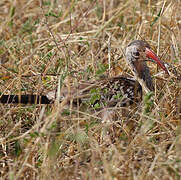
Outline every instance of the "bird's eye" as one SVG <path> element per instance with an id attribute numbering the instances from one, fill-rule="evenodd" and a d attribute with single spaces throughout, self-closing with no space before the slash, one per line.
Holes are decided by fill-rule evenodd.
<path id="1" fill-rule="evenodd" d="M 136 52 L 133 52 L 133 56 L 135 57 L 139 57 L 140 53 L 138 51 L 134 51 Z"/>

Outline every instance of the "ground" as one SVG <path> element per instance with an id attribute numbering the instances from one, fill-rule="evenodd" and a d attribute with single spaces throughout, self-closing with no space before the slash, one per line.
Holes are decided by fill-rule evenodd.
<path id="1" fill-rule="evenodd" d="M 144 95 L 142 104 L 125 108 L 113 108 L 100 112 L 88 109 L 84 110 L 78 106 L 74 107 L 71 103 L 67 105 L 64 101 L 58 104 L 42 105 L 0 104 L 0 175 L 2 179 L 130 179 L 181 179 L 181 128 L 180 124 L 181 116 L 181 60 L 181 2 L 177 0 L 158 1 L 144 0 L 103 0 L 99 1 L 89 0 L 56 1 L 30 0 L 1 0 L 0 5 L 0 94 L 45 94 L 50 90 L 66 85 L 69 89 L 80 81 L 92 81 L 121 74 L 133 76 L 125 61 L 124 52 L 128 43 L 136 39 L 146 40 L 164 62 L 171 64 L 170 75 L 166 74 L 154 64 L 149 64 L 155 86 L 155 92 Z"/>

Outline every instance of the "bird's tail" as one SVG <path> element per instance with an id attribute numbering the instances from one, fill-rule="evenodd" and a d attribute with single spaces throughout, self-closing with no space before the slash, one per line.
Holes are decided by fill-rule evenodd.
<path id="1" fill-rule="evenodd" d="M 12 95 L 4 95 L 0 96 L 0 103 L 7 104 L 14 103 L 14 104 L 18 103 L 25 104 L 51 104 L 54 102 L 46 97 L 48 96 L 40 95 L 29 95 L 31 94 L 23 95 L 14 95 L 10 94 Z"/>

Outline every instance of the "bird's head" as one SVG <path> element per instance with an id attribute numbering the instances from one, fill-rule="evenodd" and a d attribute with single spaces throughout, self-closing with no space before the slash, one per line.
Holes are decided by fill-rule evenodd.
<path id="1" fill-rule="evenodd" d="M 144 41 L 140 40 L 135 40 L 130 43 L 126 49 L 126 59 L 131 68 L 135 74 L 136 75 L 145 82 L 146 85 L 149 90 L 153 91 L 154 89 L 154 87 L 152 83 L 152 80 L 148 66 L 146 65 L 146 61 L 149 61 L 157 63 L 166 73 L 168 73 L 167 69 L 164 64 L 164 62 L 160 60 L 156 54 L 152 51 L 148 43 Z"/>

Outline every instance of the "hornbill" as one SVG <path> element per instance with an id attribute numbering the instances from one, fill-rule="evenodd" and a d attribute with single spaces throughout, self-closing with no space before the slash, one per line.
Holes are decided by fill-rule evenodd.
<path id="1" fill-rule="evenodd" d="M 142 100 L 142 92 L 143 86 L 149 91 L 153 91 L 154 88 L 149 68 L 146 63 L 146 61 L 156 62 L 168 75 L 168 72 L 164 62 L 160 60 L 156 54 L 152 51 L 148 43 L 144 41 L 140 40 L 134 40 L 127 46 L 125 55 L 127 63 L 130 67 L 134 74 L 135 78 L 130 78 L 122 76 L 118 76 L 109 78 L 102 80 L 91 82 L 87 82 L 81 83 L 77 86 L 71 88 L 71 92 L 69 94 L 73 100 L 78 99 L 91 98 L 92 94 L 97 95 L 93 103 L 94 104 L 97 102 L 101 103 L 104 106 L 110 107 L 117 106 L 126 106 L 127 104 L 131 104 L 135 102 L 138 102 Z M 49 104 L 54 103 L 56 97 L 56 93 L 54 93 L 54 99 L 50 98 L 49 93 L 46 95 L 20 95 L 22 96 L 14 95 L 1 95 L 0 99 L 0 103 L 12 103 L 33 104 Z M 67 94 L 67 89 L 61 88 L 61 97 L 65 97 Z M 91 90 L 94 89 L 94 91 Z"/>

